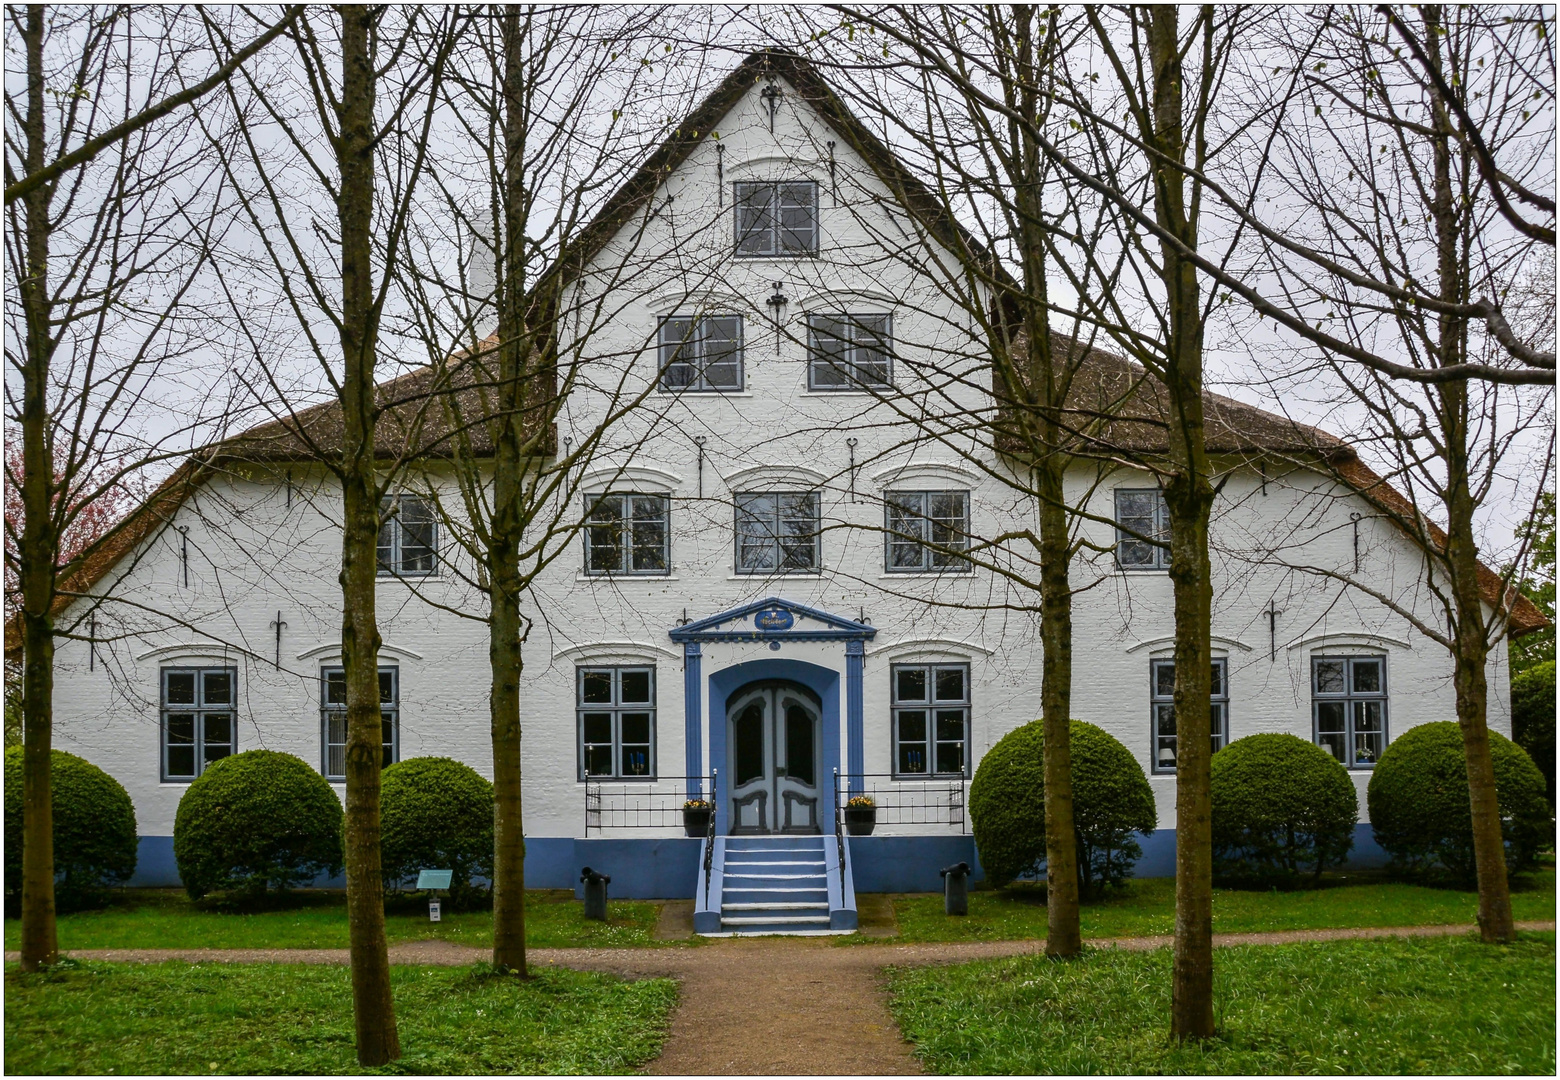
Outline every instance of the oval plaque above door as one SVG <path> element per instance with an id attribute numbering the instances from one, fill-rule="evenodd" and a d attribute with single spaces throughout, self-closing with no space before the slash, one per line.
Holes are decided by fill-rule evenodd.
<path id="1" fill-rule="evenodd" d="M 794 624 L 794 615 L 787 609 L 776 607 L 762 609 L 754 614 L 754 625 L 756 629 L 764 631 L 782 631 L 790 629 Z"/>

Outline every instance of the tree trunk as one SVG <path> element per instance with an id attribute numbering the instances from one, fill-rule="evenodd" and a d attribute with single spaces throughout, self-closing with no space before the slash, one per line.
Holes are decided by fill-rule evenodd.
<path id="1" fill-rule="evenodd" d="M 28 276 L 17 284 L 24 312 L 27 336 L 22 389 L 23 475 L 22 479 L 23 531 L 18 550 L 21 566 L 23 650 L 23 796 L 24 800 L 21 965 L 28 972 L 54 963 L 57 958 L 52 821 L 52 704 L 54 647 L 52 618 L 58 538 L 54 517 L 55 481 L 49 436 L 48 393 L 52 347 L 47 273 L 50 235 L 49 208 L 54 184 L 32 188 L 22 199 Z M 42 168 L 45 150 L 43 47 L 45 8 L 28 7 L 22 32 L 26 49 L 27 97 L 25 164 L 29 176 Z"/>
<path id="2" fill-rule="evenodd" d="M 1063 484 L 1066 462 L 1061 445 L 1065 430 L 1060 419 L 1065 397 L 1065 380 L 1059 379 L 1049 331 L 1041 149 L 1026 124 L 1016 127 L 1015 200 L 1024 277 L 1022 298 L 1028 369 L 1010 387 L 1027 434 L 1034 466 L 1040 530 L 1043 755 L 1047 880 L 1047 956 L 1076 956 L 1082 949 L 1079 906 L 1079 861 L 1073 802 L 1070 745 L 1071 633 L 1070 546 Z M 1049 48 L 1056 35 L 1037 37 L 1033 21 L 1040 13 L 1030 6 L 1016 5 L 1011 9 L 1015 34 L 1016 104 L 1024 117 L 1037 118 L 1041 101 L 1039 82 L 1049 69 Z"/>
<path id="3" fill-rule="evenodd" d="M 1469 479 L 1469 399 L 1467 382 L 1439 383 L 1436 396 L 1446 464 L 1447 557 L 1456 635 L 1451 647 L 1458 719 L 1463 738 L 1479 896 L 1478 922 L 1483 941 L 1502 944 L 1515 938 L 1500 815 L 1487 727 L 1487 678 L 1488 639 L 1478 578 L 1478 553 L 1473 531 L 1474 500 Z M 1465 218 L 1470 200 L 1454 191 L 1451 159 L 1458 142 L 1446 103 L 1431 84 L 1433 184 L 1431 204 L 1437 239 L 1440 300 L 1464 304 L 1469 301 L 1464 246 Z M 1444 367 L 1467 361 L 1467 320 L 1443 315 L 1437 319 L 1438 361 Z M 1442 65 L 1443 11 L 1435 5 L 1423 9 L 1427 57 L 1439 74 Z M 1464 149 L 1463 177 L 1472 171 Z"/>
<path id="4" fill-rule="evenodd" d="M 391 989 L 385 930 L 380 848 L 380 789 L 383 743 L 378 673 L 379 638 L 375 607 L 380 506 L 374 452 L 376 408 L 374 381 L 378 316 L 375 304 L 371 238 L 375 178 L 373 154 L 375 74 L 368 44 L 375 12 L 365 7 L 341 7 L 343 72 L 340 109 L 341 127 L 337 150 L 340 172 L 338 214 L 341 230 L 342 303 L 341 339 L 344 356 L 342 474 L 343 484 L 342 649 L 347 701 L 345 847 L 351 966 L 358 1061 L 365 1066 L 383 1065 L 401 1056 Z"/>
<path id="5" fill-rule="evenodd" d="M 1201 300 L 1195 266 L 1177 256 L 1169 244 L 1161 244 L 1169 330 L 1164 379 L 1167 393 L 1170 476 L 1163 489 L 1171 526 L 1171 578 L 1174 590 L 1175 646 L 1175 704 L 1177 732 L 1176 909 L 1172 988 L 1171 1036 L 1180 1041 L 1207 1039 L 1215 1035 L 1212 995 L 1212 874 L 1210 771 L 1211 593 L 1208 530 L 1213 494 L 1204 439 Z M 1197 229 L 1185 201 L 1185 176 L 1173 165 L 1186 162 L 1186 146 L 1183 128 L 1183 77 L 1179 46 L 1177 8 L 1167 6 L 1147 9 L 1153 84 L 1153 130 L 1158 156 L 1153 163 L 1156 220 L 1189 248 L 1197 247 Z M 1200 18 L 1213 17 L 1205 8 Z"/>
<path id="6" fill-rule="evenodd" d="M 1061 957 L 1077 955 L 1082 949 L 1079 904 L 1079 860 L 1071 779 L 1070 712 L 1072 608 L 1069 575 L 1069 539 L 1062 487 L 1064 464 L 1054 456 L 1042 461 L 1037 471 L 1041 546 L 1041 634 L 1043 646 L 1042 692 L 1047 866 L 1047 955 Z"/>
<path id="7" fill-rule="evenodd" d="M 504 82 L 503 250 L 497 266 L 498 323 L 496 415 L 489 420 L 494 439 L 494 499 L 488 554 L 490 577 L 490 721 L 494 760 L 495 838 L 494 887 L 494 966 L 526 974 L 523 806 L 519 682 L 523 667 L 520 602 L 522 588 L 518 560 L 522 542 L 524 485 L 522 456 L 524 407 L 527 401 L 526 368 L 529 346 L 525 316 L 523 235 L 526 204 L 524 182 L 526 125 L 525 68 L 520 8 L 510 5 L 503 10 Z"/>

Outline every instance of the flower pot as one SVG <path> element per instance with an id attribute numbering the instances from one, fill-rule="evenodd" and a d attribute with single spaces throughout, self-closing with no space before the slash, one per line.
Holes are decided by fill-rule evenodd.
<path id="1" fill-rule="evenodd" d="M 853 836 L 862 836 L 871 835 L 875 829 L 876 819 L 876 807 L 858 808 L 846 807 L 844 811 L 844 821 L 847 833 Z"/>
<path id="2" fill-rule="evenodd" d="M 707 835 L 714 808 L 684 808 L 683 817 L 686 837 L 702 838 Z"/>

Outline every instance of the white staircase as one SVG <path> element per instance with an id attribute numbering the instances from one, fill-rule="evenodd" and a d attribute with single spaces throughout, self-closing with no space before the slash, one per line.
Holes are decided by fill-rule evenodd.
<path id="1" fill-rule="evenodd" d="M 723 837 L 724 856 L 719 905 L 719 936 L 776 935 L 819 935 L 850 932 L 831 928 L 830 899 L 830 875 L 838 876 L 838 868 L 831 866 L 824 843 L 834 843 L 834 837 L 765 835 Z"/>

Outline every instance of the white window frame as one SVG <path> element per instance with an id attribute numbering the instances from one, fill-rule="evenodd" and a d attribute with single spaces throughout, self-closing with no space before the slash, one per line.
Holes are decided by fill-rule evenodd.
<path id="1" fill-rule="evenodd" d="M 227 747 L 226 752 L 211 761 L 237 753 L 237 725 L 236 710 L 238 691 L 237 671 L 235 667 L 220 665 L 176 665 L 160 668 L 160 781 L 167 783 L 188 783 L 199 777 L 210 763 L 205 759 L 208 743 L 206 725 L 207 718 L 226 714 L 228 722 L 228 738 L 226 742 L 213 742 L 208 745 Z M 174 774 L 169 768 L 170 734 L 170 715 L 189 715 L 192 719 L 192 741 L 186 745 L 191 748 L 193 759 L 193 772 Z M 171 703 L 168 699 L 169 675 L 192 675 L 194 701 L 190 703 Z M 209 704 L 206 699 L 206 675 L 227 674 L 229 681 L 229 701 Z"/>
<path id="2" fill-rule="evenodd" d="M 739 492 L 734 497 L 734 573 L 741 575 L 812 574 L 821 573 L 821 496 L 817 490 L 804 491 L 777 491 Z M 785 566 L 785 546 L 800 548 L 798 544 L 785 545 L 782 541 L 781 499 L 787 498 L 806 497 L 811 510 L 811 563 L 805 566 Z M 742 524 L 744 514 L 757 518 L 745 505 L 745 500 L 774 499 L 774 511 L 768 522 L 768 539 L 765 544 L 772 552 L 772 567 L 744 567 L 743 559 L 744 539 Z M 747 545 L 757 550 L 759 545 L 754 543 Z"/>
<path id="3" fill-rule="evenodd" d="M 439 562 L 439 521 L 433 500 L 423 495 L 406 492 L 382 497 L 380 507 L 384 520 L 380 527 L 376 548 L 377 571 L 378 577 L 437 577 Z M 402 504 L 415 502 L 425 508 L 428 514 L 429 540 L 427 547 L 426 568 L 407 569 L 403 543 L 405 531 L 401 517 Z"/>
<path id="4" fill-rule="evenodd" d="M 584 543 L 584 574 L 593 577 L 626 576 L 668 576 L 671 572 L 670 497 L 663 493 L 649 492 L 609 492 L 585 497 L 585 525 L 582 531 Z M 635 563 L 642 546 L 635 541 L 634 530 L 637 523 L 650 524 L 659 523 L 661 530 L 660 567 L 636 568 Z M 617 561 L 613 567 L 598 567 L 594 560 L 598 546 L 594 542 L 597 530 L 615 530 Z M 615 503 L 619 509 L 616 519 L 595 523 L 592 518 L 600 509 Z M 639 518 L 634 516 L 641 503 L 659 504 L 659 518 Z"/>
<path id="5" fill-rule="evenodd" d="M 1179 733 L 1167 736 L 1160 733 L 1160 721 L 1162 713 L 1174 714 L 1173 684 L 1175 663 L 1173 659 L 1155 659 L 1150 661 L 1150 748 L 1151 772 L 1172 776 L 1177 770 L 1174 764 L 1164 765 L 1161 758 L 1162 743 L 1167 741 L 1178 747 Z M 1229 706 L 1230 702 L 1227 658 L 1212 658 L 1213 680 L 1210 695 L 1211 727 L 1211 752 L 1215 753 L 1229 743 Z M 1169 671 L 1170 692 L 1160 692 L 1159 673 L 1163 669 Z"/>
<path id="6" fill-rule="evenodd" d="M 649 782 L 658 779 L 657 747 L 657 671 L 654 665 L 633 664 L 617 665 L 590 664 L 576 667 L 576 735 L 578 780 L 643 781 Z M 632 747 L 646 746 L 647 773 L 625 773 L 624 765 L 623 715 L 648 713 L 648 744 L 636 742 L 625 744 Z M 625 702 L 622 688 L 623 676 L 628 673 L 645 673 L 648 678 L 648 702 Z M 611 700 L 604 702 L 585 702 L 585 682 L 589 675 L 609 675 L 611 683 Z M 607 714 L 610 718 L 610 742 L 586 741 L 586 714 Z M 612 769 L 610 773 L 586 773 L 589 747 L 610 746 Z"/>
<path id="7" fill-rule="evenodd" d="M 884 572 L 902 574 L 933 573 L 969 573 L 974 569 L 967 558 L 935 550 L 930 544 L 962 551 L 967 550 L 970 527 L 971 492 L 964 489 L 898 490 L 886 492 L 884 498 L 885 529 Z M 962 513 L 956 522 L 951 518 L 935 518 L 928 512 L 935 496 L 958 496 L 962 506 Z M 921 560 L 914 566 L 895 564 L 895 550 L 907 551 L 912 548 L 918 551 Z M 940 525 L 952 534 L 940 542 L 936 536 L 936 528 Z M 917 524 L 919 535 L 913 537 L 904 529 Z M 905 514 L 897 524 L 894 519 L 896 509 Z M 912 501 L 918 504 L 918 508 L 908 505 Z"/>
<path id="8" fill-rule="evenodd" d="M 673 315 L 662 318 L 658 328 L 659 389 L 664 393 L 701 394 L 742 393 L 745 388 L 745 325 L 741 315 L 723 313 L 700 316 Z M 719 322 L 735 323 L 735 338 L 714 338 L 720 341 L 734 341 L 735 385 L 714 385 L 708 380 L 709 366 L 708 351 L 712 327 Z M 692 369 L 693 379 L 685 385 L 673 385 L 670 380 L 672 368 L 686 366 Z M 687 337 L 671 337 L 672 328 L 683 321 L 691 325 Z"/>
<path id="9" fill-rule="evenodd" d="M 1118 568 L 1127 571 L 1144 571 L 1153 572 L 1169 570 L 1170 562 L 1170 528 L 1168 508 L 1161 488 L 1135 488 L 1119 487 L 1114 490 L 1116 533 L 1115 559 Z M 1123 496 L 1142 496 L 1151 495 L 1156 498 L 1155 531 L 1143 535 L 1151 535 L 1162 544 L 1149 544 L 1121 528 Z M 1134 545 L 1127 550 L 1147 549 L 1151 556 L 1149 560 L 1128 562 L 1123 559 L 1123 545 Z"/>
<path id="10" fill-rule="evenodd" d="M 733 184 L 734 253 L 737 258 L 816 258 L 820 245 L 819 194 L 817 181 L 808 180 L 780 180 L 776 181 L 738 181 Z M 803 248 L 785 247 L 786 234 L 797 235 L 799 231 L 783 227 L 783 214 L 788 207 L 780 200 L 783 189 L 810 189 L 810 242 Z M 770 220 L 767 228 L 761 231 L 755 229 L 743 230 L 743 219 L 746 193 L 765 188 L 769 189 Z M 744 240 L 763 237 L 763 246 L 744 249 Z M 793 204 L 789 209 L 801 209 L 800 204 Z"/>
<path id="11" fill-rule="evenodd" d="M 890 714 L 892 751 L 891 772 L 895 779 L 952 779 L 969 777 L 971 767 L 970 754 L 972 723 L 971 665 L 966 662 L 896 663 L 890 665 Z M 962 676 L 963 695 L 958 699 L 938 698 L 937 677 L 938 672 L 957 670 Z M 900 674 L 913 671 L 923 671 L 926 698 L 906 699 L 900 696 Z M 957 771 L 936 771 L 939 745 L 956 744 L 960 746 L 961 768 Z M 940 738 L 938 730 L 939 714 L 958 712 L 962 719 L 962 736 L 957 740 Z M 925 772 L 908 771 L 902 768 L 901 746 L 921 746 L 927 758 Z M 923 739 L 901 740 L 902 713 L 923 713 Z"/>
<path id="12" fill-rule="evenodd" d="M 1313 741 L 1337 757 L 1336 751 L 1322 741 L 1321 710 L 1326 705 L 1342 705 L 1344 717 L 1343 737 L 1346 759 L 1339 759 L 1347 770 L 1372 770 L 1389 743 L 1389 691 L 1387 658 L 1385 654 L 1362 655 L 1316 655 L 1311 658 Z M 1380 747 L 1373 760 L 1363 760 L 1359 753 L 1360 743 L 1358 717 L 1371 704 L 1379 704 L 1380 720 Z M 1344 688 L 1340 693 L 1321 691 L 1318 667 L 1325 663 L 1343 664 Z M 1376 664 L 1379 671 L 1379 689 L 1373 692 L 1355 690 L 1354 667 L 1361 662 Z M 1367 729 L 1366 734 L 1374 734 Z"/>
<path id="13" fill-rule="evenodd" d="M 320 673 L 321 735 L 321 773 L 332 782 L 345 782 L 346 712 L 345 700 L 335 703 L 330 701 L 329 680 L 332 675 L 344 675 L 344 668 L 339 665 L 321 667 Z M 390 742 L 381 744 L 384 748 L 383 768 L 400 760 L 399 736 L 400 690 L 399 666 L 382 665 L 378 668 L 381 702 L 381 722 L 390 727 Z M 342 768 L 340 772 L 332 772 L 331 752 L 334 747 L 341 747 Z M 333 720 L 340 721 L 341 741 L 332 740 L 331 725 Z M 389 674 L 390 700 L 386 701 L 384 694 L 384 677 Z"/>
<path id="14" fill-rule="evenodd" d="M 845 393 L 892 389 L 894 376 L 893 315 L 886 312 L 852 312 L 838 313 L 815 312 L 807 314 L 808 391 L 815 393 Z M 882 358 L 882 381 L 862 377 L 863 363 L 857 356 L 867 345 L 875 345 Z M 837 363 L 825 354 L 820 343 L 823 335 L 845 344 L 845 351 L 841 362 Z M 820 381 L 819 371 L 829 369 L 841 371 L 847 381 L 841 384 Z M 848 338 L 822 326 L 826 320 L 848 333 Z M 866 320 L 881 320 L 882 330 L 868 329 Z"/>

